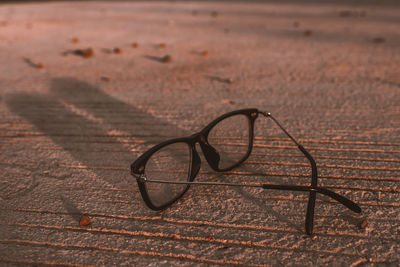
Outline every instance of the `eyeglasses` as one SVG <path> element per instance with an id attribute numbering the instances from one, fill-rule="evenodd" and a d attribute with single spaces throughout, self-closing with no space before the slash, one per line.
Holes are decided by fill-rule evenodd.
<path id="1" fill-rule="evenodd" d="M 337 201 L 356 213 L 360 213 L 361 209 L 356 203 L 332 191 L 317 185 L 318 175 L 315 161 L 308 151 L 291 136 L 271 114 L 255 109 L 243 109 L 230 112 L 219 117 L 206 126 L 203 130 L 188 137 L 178 138 L 165 141 L 151 148 L 140 156 L 131 166 L 131 174 L 136 178 L 143 200 L 150 209 L 161 210 L 171 205 L 185 194 L 191 185 L 234 186 L 295 191 L 304 191 L 309 193 L 305 224 L 305 230 L 307 234 L 311 235 L 313 231 L 314 211 L 317 192 Z M 279 127 L 297 146 L 311 164 L 311 186 L 268 184 L 251 184 L 208 182 L 193 182 L 200 169 L 201 161 L 195 146 L 199 144 L 207 162 L 214 171 L 219 172 L 229 171 L 243 163 L 249 156 L 252 150 L 254 135 L 254 124 L 259 115 L 272 119 Z"/>

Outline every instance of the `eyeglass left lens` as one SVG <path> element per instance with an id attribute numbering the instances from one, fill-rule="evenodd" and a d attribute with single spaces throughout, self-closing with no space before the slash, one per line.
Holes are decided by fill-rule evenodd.
<path id="1" fill-rule="evenodd" d="M 152 155 L 145 165 L 145 172 L 147 179 L 152 180 L 181 181 L 187 182 L 190 174 L 191 154 L 191 150 L 188 144 L 181 142 L 168 145 L 162 148 Z M 184 192 L 188 185 L 186 184 L 170 184 L 146 182 L 146 190 L 152 204 L 157 207 L 163 206 L 180 197 Z"/>
<path id="2" fill-rule="evenodd" d="M 247 116 L 242 114 L 238 114 L 226 118 L 216 124 L 210 131 L 208 137 L 208 142 L 219 154 L 220 158 L 218 167 L 221 169 L 226 169 L 230 168 L 244 159 L 250 149 L 250 122 Z"/>

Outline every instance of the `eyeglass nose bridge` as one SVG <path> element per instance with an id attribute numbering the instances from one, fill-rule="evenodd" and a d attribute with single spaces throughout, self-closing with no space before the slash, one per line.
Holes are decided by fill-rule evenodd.
<path id="1" fill-rule="evenodd" d="M 197 175 L 200 169 L 201 165 L 201 160 L 195 147 L 193 147 L 192 154 L 192 163 L 190 173 L 190 181 L 193 181 L 194 179 Z"/>
<path id="2" fill-rule="evenodd" d="M 217 171 L 219 169 L 218 167 L 220 160 L 220 156 L 219 154 L 214 147 L 210 145 L 204 136 L 205 135 L 200 134 L 198 140 L 203 153 L 208 163 L 211 167 L 213 169 Z"/>

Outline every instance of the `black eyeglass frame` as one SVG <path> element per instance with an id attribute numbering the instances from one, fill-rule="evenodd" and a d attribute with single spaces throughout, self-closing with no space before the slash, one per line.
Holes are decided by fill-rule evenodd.
<path id="1" fill-rule="evenodd" d="M 334 199 L 356 213 L 360 213 L 361 209 L 356 203 L 328 189 L 317 186 L 318 178 L 317 166 L 315 161 L 309 152 L 291 136 L 271 114 L 254 108 L 249 109 L 243 109 L 230 112 L 223 115 L 214 120 L 199 132 L 187 137 L 177 138 L 168 140 L 156 145 L 145 152 L 131 164 L 131 174 L 136 178 L 140 192 L 145 203 L 150 209 L 158 211 L 166 208 L 171 205 L 179 199 L 187 192 L 191 185 L 219 185 L 232 186 L 255 187 L 266 189 L 271 189 L 309 192 L 309 196 L 305 224 L 305 229 L 307 234 L 311 235 L 313 231 L 314 211 L 317 192 L 328 196 Z M 199 143 L 204 156 L 207 162 L 214 171 L 219 172 L 230 171 L 244 162 L 250 155 L 252 150 L 254 137 L 254 123 L 260 114 L 267 118 L 271 118 L 279 127 L 296 145 L 309 161 L 312 169 L 311 176 L 311 185 L 307 186 L 268 184 L 255 185 L 251 184 L 200 182 L 193 182 L 200 169 L 201 161 L 196 148 L 196 143 Z M 246 155 L 236 163 L 230 167 L 221 169 L 218 167 L 219 157 L 218 152 L 208 143 L 208 137 L 211 129 L 223 120 L 236 115 L 243 115 L 248 118 L 249 126 L 249 144 Z M 190 148 L 190 164 L 188 182 L 178 181 L 154 180 L 148 179 L 145 174 L 145 167 L 147 162 L 153 154 L 165 147 L 175 143 L 186 143 Z M 178 195 L 170 201 L 161 206 L 157 206 L 153 204 L 146 190 L 146 182 L 173 184 L 187 184 L 186 188 Z"/>

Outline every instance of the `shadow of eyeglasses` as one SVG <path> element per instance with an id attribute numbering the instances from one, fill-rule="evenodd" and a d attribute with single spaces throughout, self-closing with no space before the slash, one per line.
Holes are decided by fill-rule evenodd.
<path id="1" fill-rule="evenodd" d="M 50 94 L 16 93 L 7 95 L 6 102 L 11 110 L 37 127 L 43 133 L 81 164 L 85 166 L 114 165 L 117 161 L 121 167 L 130 165 L 134 158 L 117 151 L 127 151 L 126 144 L 132 145 L 135 151 L 145 151 L 144 145 L 150 146 L 158 143 L 166 137 L 158 135 L 161 127 L 163 132 L 167 132 L 174 136 L 187 136 L 191 133 L 132 106 L 105 93 L 97 87 L 82 81 L 71 78 L 56 78 L 50 81 Z M 108 175 L 102 168 L 91 168 L 97 177 L 116 187 L 127 187 L 127 180 L 115 175 Z M 105 157 L 101 155 L 94 155 L 87 151 L 96 151 L 98 145 L 95 141 L 105 136 L 112 143 L 113 149 L 112 157 Z M 250 194 L 241 188 L 231 188 L 239 194 L 261 208 L 265 207 L 265 202 L 259 199 L 252 198 Z M 279 220 L 302 232 L 298 225 L 276 211 L 270 210 L 268 211 Z M 222 173 L 217 173 L 209 177 L 209 179 L 222 179 L 230 174 Z M 247 166 L 241 166 L 245 171 L 257 173 L 257 171 Z M 79 149 L 72 143 L 73 139 L 79 139 Z M 143 143 L 134 141 L 138 136 Z M 112 134 L 117 131 L 123 134 Z M 132 201 L 139 200 L 132 197 Z M 128 180 L 130 186 L 132 181 Z"/>

